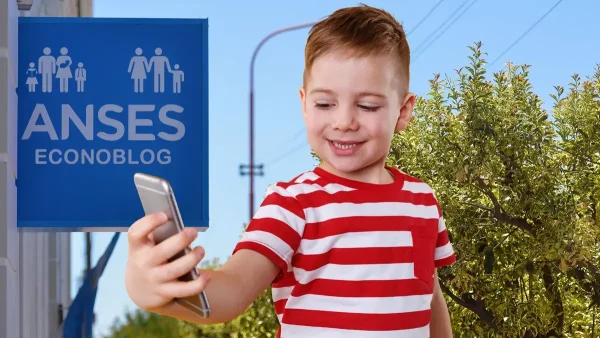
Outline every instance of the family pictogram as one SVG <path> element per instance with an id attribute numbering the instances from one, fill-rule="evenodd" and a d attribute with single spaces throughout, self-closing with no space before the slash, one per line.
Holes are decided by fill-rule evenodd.
<path id="1" fill-rule="evenodd" d="M 53 57 L 51 47 L 45 47 L 37 62 L 30 62 L 26 72 L 27 76 L 26 84 L 29 92 L 35 92 L 40 84 L 42 93 L 51 93 L 54 89 L 54 82 L 57 78 L 60 93 L 69 93 L 69 80 L 74 79 L 77 84 L 77 92 L 84 92 L 85 84 L 87 80 L 87 71 L 81 61 L 75 65 L 67 47 L 61 47 L 59 56 Z M 180 94 L 184 75 L 178 63 L 172 66 L 168 57 L 164 56 L 161 48 L 156 48 L 153 56 L 148 59 L 143 55 L 143 50 L 138 47 L 135 51 L 135 55 L 130 60 L 128 70 L 134 83 L 134 93 L 143 93 L 145 81 L 151 73 L 153 80 L 153 88 L 155 93 L 164 93 L 167 73 L 171 75 L 173 93 Z"/>
<path id="2" fill-rule="evenodd" d="M 77 92 L 84 92 L 84 83 L 87 79 L 86 72 L 82 62 L 79 62 L 73 75 L 72 67 L 73 63 L 71 56 L 68 55 L 68 50 L 65 46 L 60 49 L 60 54 L 57 58 L 51 55 L 52 52 L 50 47 L 43 48 L 43 55 L 38 59 L 37 68 L 35 62 L 30 62 L 27 72 L 27 78 L 26 82 L 29 92 L 36 92 L 36 87 L 39 83 L 37 75 L 41 75 L 41 82 L 42 92 L 50 94 L 53 90 L 53 83 L 55 78 L 59 80 L 59 91 L 66 94 L 69 90 L 69 80 L 74 78 L 77 83 Z"/>
<path id="3" fill-rule="evenodd" d="M 148 60 L 143 54 L 143 50 L 139 47 L 135 49 L 135 55 L 130 59 L 128 70 L 134 83 L 134 93 L 144 93 L 144 83 L 150 73 L 153 73 L 154 93 L 164 93 L 165 89 L 165 79 L 166 71 L 171 74 L 173 86 L 173 93 L 181 93 L 181 84 L 184 80 L 184 72 L 180 70 L 180 66 L 176 63 L 172 68 L 168 58 L 162 54 L 163 52 L 161 48 L 155 48 L 155 55 Z"/>

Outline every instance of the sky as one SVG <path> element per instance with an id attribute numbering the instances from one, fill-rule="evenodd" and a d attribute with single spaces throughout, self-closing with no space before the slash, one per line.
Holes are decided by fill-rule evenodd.
<path id="1" fill-rule="evenodd" d="M 94 17 L 167 18 L 209 18 L 209 132 L 210 226 L 192 245 L 203 245 L 207 252 L 206 261 L 214 258 L 227 259 L 240 237 L 244 222 L 248 221 L 248 176 L 239 176 L 239 165 L 248 162 L 248 115 L 249 65 L 254 48 L 263 37 L 280 28 L 320 20 L 338 8 L 357 5 L 356 1 L 334 0 L 273 1 L 269 0 L 242 1 L 236 0 L 94 0 Z M 503 53 L 558 1 L 554 0 L 506 0 L 500 1 L 444 0 L 424 22 L 418 23 L 440 0 L 400 1 L 364 1 L 366 4 L 382 8 L 394 15 L 405 27 L 412 53 L 411 72 L 411 90 L 421 96 L 426 95 L 433 73 L 452 76 L 458 68 L 467 65 L 470 52 L 468 47 L 481 40 L 488 61 L 499 60 L 488 69 L 496 72 L 507 62 L 532 65 L 531 78 L 534 89 L 546 102 L 545 107 L 551 109 L 549 94 L 555 85 L 568 86 L 572 74 L 591 75 L 600 61 L 597 34 L 600 30 L 600 23 L 595 16 L 600 10 L 600 3 L 593 0 L 563 1 L 533 29 L 507 52 Z M 308 28 L 281 34 L 268 41 L 258 55 L 255 70 L 255 161 L 265 164 L 265 175 L 255 180 L 255 208 L 259 205 L 267 185 L 279 181 L 286 181 L 315 165 L 306 142 L 298 95 L 304 65 L 303 54 Z M 125 291 L 124 274 L 127 257 L 127 237 L 122 235 L 100 281 L 95 309 L 97 316 L 95 334 L 106 334 L 114 319 L 135 308 Z M 72 233 L 72 296 L 76 294 L 85 262 L 84 233 Z M 93 233 L 93 263 L 101 256 L 113 233 Z M 441 24 L 446 29 L 437 31 Z"/>

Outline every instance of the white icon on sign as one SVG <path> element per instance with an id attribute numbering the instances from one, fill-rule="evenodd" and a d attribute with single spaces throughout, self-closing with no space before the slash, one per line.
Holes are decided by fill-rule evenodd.
<path id="1" fill-rule="evenodd" d="M 171 72 L 172 73 L 173 79 L 173 92 L 176 93 L 181 93 L 181 84 L 184 80 L 184 72 L 181 70 L 179 70 L 179 65 L 175 63 L 174 69 L 176 69 Z"/>
<path id="2" fill-rule="evenodd" d="M 29 92 L 35 92 L 36 88 L 36 86 L 38 83 L 37 76 L 38 72 L 36 68 L 35 69 L 35 65 L 34 61 L 29 63 L 29 68 L 27 71 L 27 75 L 28 77 L 26 83 L 28 86 Z"/>
<path id="3" fill-rule="evenodd" d="M 35 70 L 35 63 L 31 62 L 27 71 L 28 77 L 26 83 L 30 92 L 35 92 L 38 83 L 37 76 L 39 73 L 41 77 L 42 92 L 50 94 L 53 90 L 53 82 L 55 76 L 59 81 L 59 91 L 62 93 L 67 93 L 69 88 L 69 79 L 73 78 L 71 67 L 73 63 L 72 57 L 68 55 L 68 50 L 65 46 L 60 49 L 60 55 L 56 58 L 51 55 L 52 50 L 48 47 L 43 48 L 43 54 L 38 60 L 38 66 Z M 78 86 L 78 92 L 83 92 L 83 82 L 87 79 L 84 68 L 80 67 L 82 69 L 76 69 L 75 79 Z"/>
<path id="4" fill-rule="evenodd" d="M 165 66 L 169 72 L 172 72 L 169 62 L 168 58 L 162 55 L 162 48 L 155 48 L 155 55 L 150 60 L 149 71 L 154 71 L 154 92 L 156 93 L 160 92 L 163 93 L 165 80 L 164 81 L 165 73 Z"/>
<path id="5" fill-rule="evenodd" d="M 143 52 L 141 48 L 136 48 L 135 52 L 136 56 L 132 57 L 129 65 L 128 72 L 131 73 L 131 77 L 134 81 L 134 92 L 138 93 L 143 93 L 144 89 L 144 82 L 147 77 L 146 74 L 149 70 L 149 65 L 146 57 L 142 56 Z"/>
<path id="6" fill-rule="evenodd" d="M 56 77 L 60 80 L 60 92 L 64 93 L 68 92 L 68 83 L 69 79 L 73 77 L 71 70 L 72 61 L 71 57 L 67 55 L 68 51 L 67 47 L 63 47 L 60 51 L 61 55 L 57 58 L 56 63 L 58 65 L 58 69 L 56 73 Z"/>
<path id="7" fill-rule="evenodd" d="M 144 93 L 144 82 L 147 78 L 149 73 L 153 73 L 153 88 L 155 93 L 165 93 L 165 81 L 166 71 L 172 74 L 173 82 L 173 93 L 181 93 L 181 84 L 184 78 L 184 74 L 182 70 L 179 70 L 179 65 L 175 65 L 174 69 L 172 69 L 168 58 L 162 54 L 163 52 L 161 48 L 155 48 L 155 55 L 151 57 L 149 61 L 143 54 L 143 50 L 139 47 L 134 50 L 136 55 L 131 58 L 128 69 L 128 73 L 131 73 L 131 78 L 134 83 L 134 93 Z"/>
<path id="8" fill-rule="evenodd" d="M 86 70 L 87 69 L 83 68 L 83 63 L 79 61 L 78 66 L 78 67 L 75 71 L 75 79 L 77 83 L 77 92 L 84 92 L 84 84 L 86 80 Z"/>
<path id="9" fill-rule="evenodd" d="M 42 92 L 46 93 L 47 92 L 52 92 L 52 84 L 53 76 L 56 72 L 56 60 L 51 54 L 50 56 L 51 50 L 49 47 L 43 49 L 44 55 L 39 58 L 38 63 L 38 70 L 42 76 Z"/>

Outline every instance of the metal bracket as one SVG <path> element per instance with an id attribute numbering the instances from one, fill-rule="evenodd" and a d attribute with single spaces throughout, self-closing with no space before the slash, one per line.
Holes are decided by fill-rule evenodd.
<path id="1" fill-rule="evenodd" d="M 241 176 L 246 176 L 250 175 L 255 176 L 263 176 L 264 174 L 264 165 L 262 164 L 254 165 L 252 169 L 250 165 L 245 165 L 241 164 L 239 167 L 239 172 Z"/>
<path id="2" fill-rule="evenodd" d="M 64 304 L 60 303 L 58 305 L 58 326 L 60 327 L 62 324 L 64 320 L 64 310 L 63 305 Z"/>
<path id="3" fill-rule="evenodd" d="M 24 11 L 28 11 L 31 9 L 34 0 L 17 0 L 18 10 Z"/>

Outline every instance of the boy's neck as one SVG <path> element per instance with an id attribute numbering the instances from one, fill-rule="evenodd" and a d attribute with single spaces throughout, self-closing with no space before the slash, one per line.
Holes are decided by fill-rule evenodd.
<path id="1" fill-rule="evenodd" d="M 365 183 L 376 184 L 389 184 L 394 182 L 394 176 L 385 166 L 385 160 L 381 161 L 378 161 L 368 166 L 352 172 L 343 172 L 336 169 L 331 165 L 323 161 L 319 167 L 324 170 L 332 174 L 346 179 Z"/>

